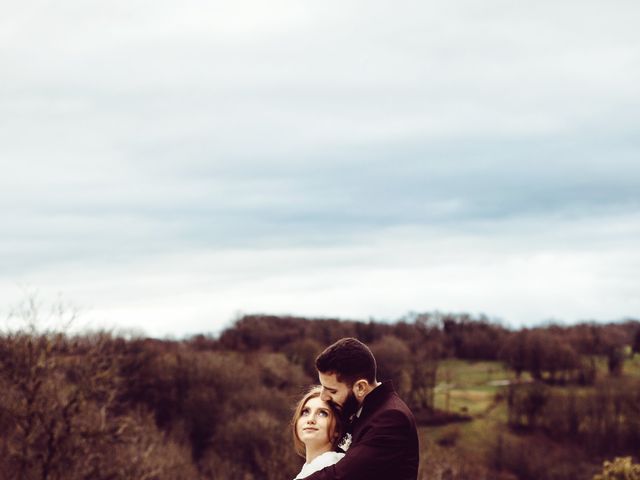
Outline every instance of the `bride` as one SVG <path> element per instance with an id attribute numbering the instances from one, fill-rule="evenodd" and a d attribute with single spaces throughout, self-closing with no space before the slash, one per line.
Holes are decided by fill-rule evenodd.
<path id="1" fill-rule="evenodd" d="M 305 478 L 315 472 L 338 462 L 345 455 L 336 451 L 337 443 L 340 439 L 341 427 L 338 413 L 327 403 L 320 399 L 321 387 L 317 386 L 310 389 L 297 404 L 292 422 L 293 440 L 296 452 L 306 460 L 300 472 L 294 480 Z"/>

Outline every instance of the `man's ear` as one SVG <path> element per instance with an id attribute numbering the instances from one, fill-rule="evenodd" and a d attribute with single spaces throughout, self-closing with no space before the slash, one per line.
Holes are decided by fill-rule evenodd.
<path id="1" fill-rule="evenodd" d="M 353 390 L 354 394 L 359 400 L 363 399 L 367 391 L 367 389 L 369 385 L 368 381 L 365 379 L 359 379 L 354 383 Z"/>

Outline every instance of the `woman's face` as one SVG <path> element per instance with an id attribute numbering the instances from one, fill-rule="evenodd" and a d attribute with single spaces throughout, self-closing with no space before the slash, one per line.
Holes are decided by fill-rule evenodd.
<path id="1" fill-rule="evenodd" d="M 313 444 L 318 445 L 331 444 L 331 429 L 333 421 L 333 414 L 328 404 L 318 397 L 313 397 L 306 402 L 296 423 L 296 431 L 299 438 L 305 445 Z"/>

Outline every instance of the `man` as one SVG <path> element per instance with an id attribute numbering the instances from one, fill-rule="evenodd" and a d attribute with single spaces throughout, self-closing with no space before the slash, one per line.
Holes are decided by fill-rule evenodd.
<path id="1" fill-rule="evenodd" d="M 346 454 L 339 462 L 309 476 L 306 480 L 417 480 L 419 457 L 418 435 L 414 418 L 408 407 L 396 394 L 390 382 L 378 383 L 376 376 L 376 361 L 371 351 L 366 345 L 354 338 L 343 338 L 327 348 L 315 360 L 322 388 L 321 399 L 334 404 L 341 410 L 342 415 L 349 427 L 341 445 Z"/>

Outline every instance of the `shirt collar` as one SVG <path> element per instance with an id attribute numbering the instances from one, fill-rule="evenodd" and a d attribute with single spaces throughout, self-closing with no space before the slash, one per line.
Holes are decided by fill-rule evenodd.
<path id="1" fill-rule="evenodd" d="M 364 399 L 362 404 L 356 414 L 357 419 L 358 417 L 359 419 L 363 412 L 367 412 L 374 408 L 383 401 L 386 396 L 391 393 L 395 392 L 393 384 L 391 381 L 385 381 L 371 391 Z"/>

